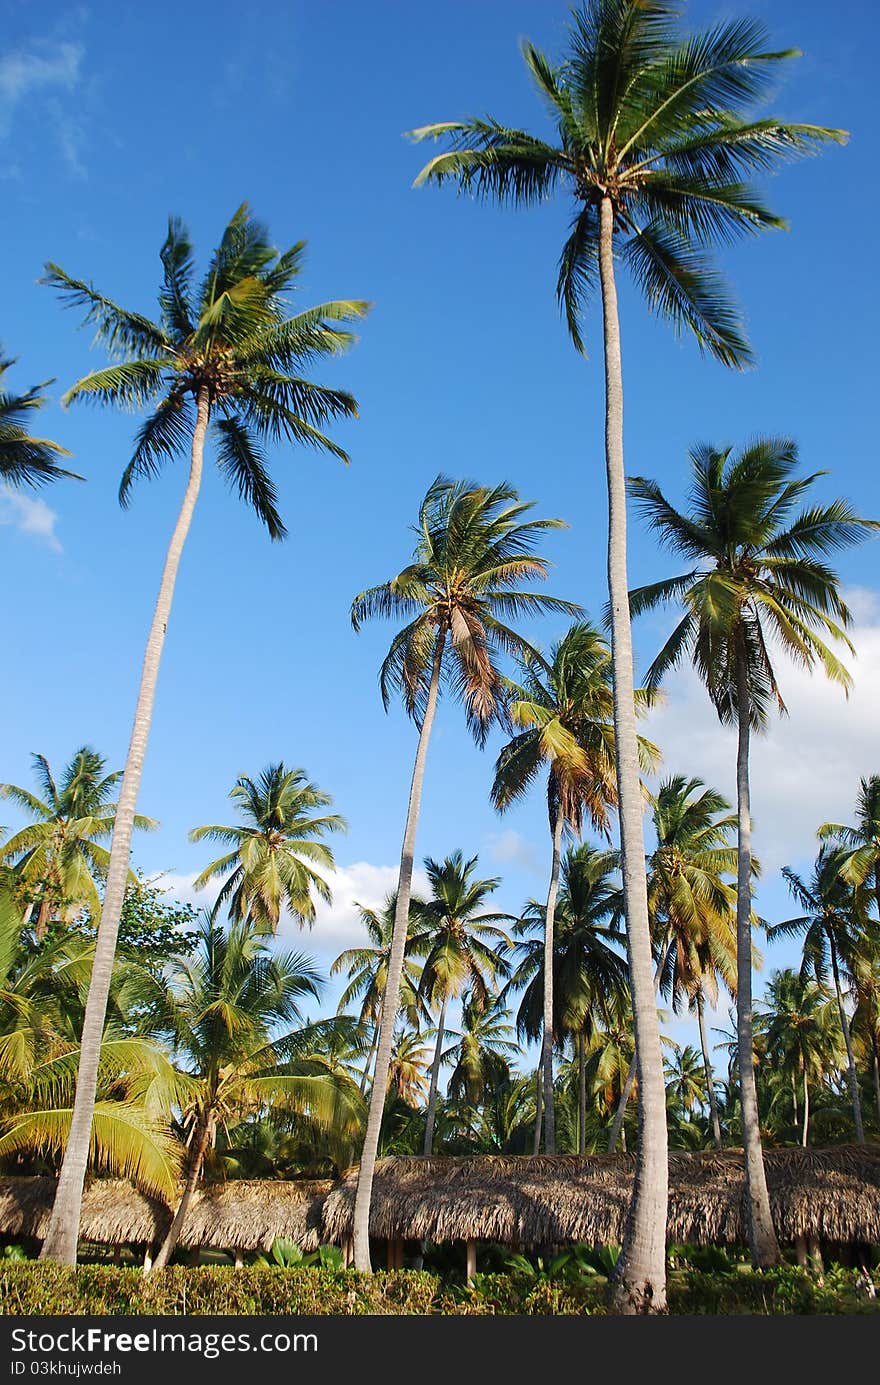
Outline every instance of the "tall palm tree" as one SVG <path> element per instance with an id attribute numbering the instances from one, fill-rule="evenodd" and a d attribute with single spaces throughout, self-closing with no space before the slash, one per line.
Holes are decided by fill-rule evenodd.
<path id="1" fill-rule="evenodd" d="M 553 1066 L 553 968 L 551 962 L 563 832 L 579 836 L 585 820 L 606 836 L 609 830 L 609 808 L 618 804 L 614 760 L 614 701 L 611 651 L 601 633 L 587 621 L 575 624 L 552 650 L 548 661 L 525 666 L 523 684 L 511 684 L 510 717 L 522 729 L 499 753 L 491 795 L 494 806 L 502 812 L 524 794 L 544 765 L 548 770 L 547 794 L 552 851 L 546 909 L 542 1051 L 543 1113 L 546 1153 L 555 1153 Z M 638 749 L 642 765 L 652 767 L 660 753 L 641 737 Z M 638 707 L 646 706 L 643 694 L 636 693 Z"/>
<path id="2" fill-rule="evenodd" d="M 373 1038 L 362 1076 L 361 1090 L 365 1091 L 375 1058 L 378 1042 L 380 1021 L 389 965 L 398 892 L 392 891 L 386 897 L 381 911 L 365 907 L 354 901 L 372 946 L 346 949 L 332 962 L 330 976 L 346 971 L 348 983 L 339 999 L 338 1012 L 342 1014 L 355 1000 L 360 1000 L 359 1023 L 372 1028 Z M 430 1023 L 430 1016 L 419 988 L 422 967 L 414 959 L 413 914 L 424 902 L 414 895 L 411 900 L 410 926 L 401 971 L 399 994 L 399 1010 L 411 1028 L 418 1029 L 422 1023 Z"/>
<path id="3" fill-rule="evenodd" d="M 188 834 L 191 842 L 213 840 L 233 848 L 208 865 L 193 884 L 198 891 L 220 877 L 223 881 L 214 906 L 215 913 L 226 903 L 230 918 L 249 921 L 260 931 L 276 933 L 285 907 L 301 927 L 314 924 L 315 913 L 314 894 L 329 904 L 332 900 L 332 890 L 318 868 L 331 873 L 335 867 L 333 852 L 321 838 L 329 833 L 346 830 L 342 817 L 315 812 L 331 804 L 332 797 L 307 780 L 304 769 L 288 769 L 282 761 L 269 765 L 256 780 L 242 774 L 229 794 L 245 821 L 244 827 L 208 825 L 195 828 Z"/>
<path id="4" fill-rule="evenodd" d="M 662 1309 L 665 1295 L 665 1231 L 668 1181 L 663 1070 L 652 983 L 633 691 L 634 683 L 627 585 L 622 373 L 615 258 L 624 260 L 651 308 L 678 329 L 689 328 L 701 348 L 728 366 L 740 368 L 751 362 L 739 315 L 705 252 L 717 243 L 781 224 L 743 179 L 831 139 L 843 140 L 842 132 L 754 117 L 754 107 L 769 92 L 786 53 L 770 52 L 762 25 L 733 20 L 686 38 L 678 29 L 679 9 L 656 0 L 588 0 L 574 13 L 566 50 L 558 66 L 526 40 L 522 56 L 555 128 L 552 143 L 488 117 L 429 125 L 412 132 L 417 140 L 444 138 L 451 147 L 423 167 L 416 183 L 452 183 L 483 198 L 520 206 L 545 202 L 560 187 L 571 196 L 571 232 L 560 253 L 557 293 L 574 347 L 583 352 L 583 317 L 596 291 L 601 296 L 605 369 L 605 457 L 609 507 L 608 568 L 614 671 L 616 748 L 625 895 L 640 1076 L 642 1132 L 630 1219 L 616 1272 L 615 1297 L 619 1310 Z"/>
<path id="5" fill-rule="evenodd" d="M 852 648 L 844 630 L 852 620 L 826 556 L 863 538 L 868 525 L 844 499 L 798 509 L 819 474 L 797 477 L 797 444 L 786 438 L 758 438 L 736 455 L 731 448 L 719 450 L 705 444 L 691 450 L 691 484 L 687 511 L 677 511 L 655 482 L 639 477 L 630 482 L 630 491 L 660 544 L 688 561 L 689 570 L 629 594 L 633 615 L 672 601 L 684 605 L 685 613 L 647 673 L 646 686 L 653 687 L 685 658 L 691 659 L 722 722 L 737 726 L 737 996 L 744 1153 L 750 1215 L 750 1241 L 753 1258 L 758 1265 L 772 1265 L 779 1257 L 764 1171 L 752 1049 L 751 832 L 749 761 L 751 732 L 765 728 L 773 705 L 785 710 L 770 650 L 773 638 L 793 660 L 811 671 L 817 664 L 830 679 L 849 689 L 849 675 L 825 639 L 839 640 Z"/>
<path id="6" fill-rule="evenodd" d="M 92 747 L 84 746 L 76 750 L 57 781 L 46 756 L 35 754 L 31 757 L 39 795 L 11 783 L 0 784 L 0 797 L 12 801 L 37 821 L 12 835 L 0 848 L 0 859 L 13 865 L 20 896 L 25 903 L 24 923 L 29 924 L 34 908 L 38 905 L 35 938 L 42 941 L 53 910 L 69 923 L 85 907 L 95 918 L 101 909 L 98 887 L 106 876 L 111 855 L 101 842 L 112 837 L 118 805 L 111 800 L 122 771 L 105 774 L 106 762 Z M 133 828 L 150 831 L 159 825 L 154 819 L 135 814 Z M 136 883 L 134 873 L 129 870 L 127 884 Z"/>
<path id="7" fill-rule="evenodd" d="M 202 916 L 199 945 L 195 954 L 172 960 L 162 979 L 145 973 L 141 1001 L 150 1007 L 150 1029 L 167 1040 L 189 1079 L 189 1098 L 182 1116 L 188 1147 L 188 1168 L 181 1198 L 153 1268 L 164 1268 L 172 1254 L 219 1123 L 250 1108 L 278 1107 L 304 1114 L 324 1129 L 338 1123 L 357 1124 L 359 1100 L 356 1084 L 346 1074 L 317 1069 L 308 1060 L 312 1036 L 303 1037 L 302 1000 L 317 997 L 319 980 L 308 959 L 296 953 L 269 953 L 265 942 L 247 921 L 235 920 L 224 930 L 208 912 Z"/>
<path id="8" fill-rule="evenodd" d="M 548 562 L 534 551 L 538 538 L 545 530 L 562 527 L 562 520 L 525 518 L 530 508 L 507 483 L 488 488 L 438 476 L 420 506 L 416 549 L 410 564 L 389 581 L 361 593 L 352 604 L 352 622 L 356 631 L 367 618 L 407 617 L 406 625 L 396 634 L 380 671 L 380 688 L 386 709 L 394 693 L 400 693 L 407 713 L 417 722 L 419 732 L 401 853 L 397 903 L 383 1017 L 355 1203 L 354 1250 L 356 1269 L 370 1271 L 368 1228 L 373 1176 L 407 933 L 416 837 L 426 756 L 442 679 L 464 703 L 467 723 L 478 742 L 483 742 L 492 723 L 504 715 L 503 687 L 497 665 L 501 652 L 523 655 L 535 652 L 502 618 L 553 610 L 573 614 L 572 604 L 527 590 L 524 584 L 547 575 Z"/>
<path id="9" fill-rule="evenodd" d="M 71 456 L 69 451 L 53 441 L 31 435 L 28 428 L 29 417 L 32 412 L 44 406 L 47 400 L 42 391 L 54 380 L 45 380 L 20 396 L 9 391 L 4 387 L 4 376 L 16 361 L 0 357 L 0 484 L 15 488 L 36 488 L 48 482 L 60 479 L 85 479 L 62 468 L 58 463 L 58 458 Z"/>
<path id="10" fill-rule="evenodd" d="M 534 1041 L 549 1029 L 551 1041 L 560 1046 L 569 1035 L 574 1039 L 578 1057 L 579 1103 L 579 1143 L 585 1134 L 586 1073 L 586 1046 L 597 1020 L 607 1021 L 616 1000 L 620 1001 L 627 988 L 625 960 L 615 947 L 623 939 L 618 926 L 622 913 L 618 852 L 600 850 L 586 843 L 566 851 L 560 870 L 561 886 L 552 933 L 552 1009 L 549 1027 L 546 1021 L 546 908 L 531 901 L 515 931 L 523 940 L 519 945 L 519 962 L 507 989 L 523 991 L 516 1022 L 520 1035 Z M 552 1093 L 552 1080 L 542 1073 L 542 1105 L 549 1106 L 547 1091 Z M 538 927 L 541 936 L 532 939 L 526 935 Z"/>
<path id="11" fill-rule="evenodd" d="M 809 1137 L 810 1105 L 810 1082 L 817 1084 L 837 1065 L 841 1056 L 840 1038 L 834 1031 L 834 1021 L 831 1016 L 832 1007 L 826 994 L 815 980 L 788 968 L 775 972 L 768 985 L 763 1006 L 767 1016 L 766 1042 L 768 1055 L 776 1068 L 801 1082 L 803 1096 L 801 1143 L 806 1148 Z M 798 1116 L 796 1103 L 793 1110 L 797 1121 Z"/>
<path id="12" fill-rule="evenodd" d="M 512 943 L 497 924 L 510 918 L 506 914 L 483 911 L 484 903 L 501 882 L 498 878 L 474 879 L 477 856 L 466 861 L 459 849 L 440 862 L 426 857 L 424 864 L 430 887 L 430 897 L 413 910 L 416 925 L 415 946 L 425 953 L 419 986 L 420 994 L 429 1006 L 439 1006 L 434 1053 L 431 1068 L 423 1154 L 432 1154 L 440 1067 L 442 1062 L 448 1003 L 468 990 L 474 1003 L 488 1006 L 492 984 L 510 973 L 505 954 Z"/>
<path id="13" fill-rule="evenodd" d="M 830 962 L 837 1005 L 841 1037 L 845 1047 L 853 1120 L 857 1143 L 865 1143 L 858 1078 L 855 1063 L 850 1025 L 844 1002 L 844 973 L 848 971 L 863 925 L 857 892 L 844 878 L 844 857 L 842 849 L 824 846 L 818 855 L 808 882 L 790 868 L 784 868 L 782 873 L 796 902 L 805 912 L 801 915 L 770 926 L 768 936 L 801 934 L 803 938 L 802 975 L 813 975 L 817 983 L 824 984 Z"/>
<path id="14" fill-rule="evenodd" d="M 263 446 L 273 442 L 308 443 L 346 460 L 344 452 L 320 431 L 330 419 L 357 414 L 352 395 L 302 379 L 301 369 L 313 360 L 345 350 L 353 338 L 339 324 L 361 317 L 367 308 L 362 302 L 334 301 L 288 316 L 288 293 L 295 285 L 302 266 L 302 242 L 281 254 L 271 245 L 267 232 L 243 204 L 232 217 L 200 283 L 195 285 L 192 246 L 182 222 L 171 218 L 161 254 L 163 272 L 158 323 L 121 307 L 87 284 L 50 263 L 45 280 L 73 305 L 85 308 L 85 319 L 116 362 L 74 383 L 65 397 L 148 411 L 120 485 L 120 502 L 127 506 L 134 481 L 153 476 L 188 449 L 191 461 L 184 496 L 168 548 L 147 642 L 113 836 L 87 1012 L 73 1126 L 42 1251 L 44 1257 L 74 1265 L 93 1102 L 97 1058 L 128 871 L 131 834 L 152 716 L 158 672 L 180 561 L 201 486 L 206 438 L 211 428 L 221 473 L 279 541 L 286 535 Z"/>

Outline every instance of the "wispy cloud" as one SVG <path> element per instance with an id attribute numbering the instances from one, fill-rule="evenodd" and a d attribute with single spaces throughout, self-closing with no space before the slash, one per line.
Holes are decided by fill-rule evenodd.
<path id="1" fill-rule="evenodd" d="M 85 50 L 81 42 L 69 40 L 55 42 L 36 38 L 28 45 L 17 48 L 0 56 L 0 140 L 8 137 L 17 119 L 37 108 L 42 125 L 51 129 L 68 170 L 76 176 L 84 176 L 85 170 L 80 156 L 82 133 L 75 114 L 64 99 L 80 85 Z"/>
<path id="2" fill-rule="evenodd" d="M 62 547 L 55 532 L 58 515 L 42 499 L 25 496 L 3 485 L 0 489 L 0 525 L 12 525 L 23 533 L 30 535 L 43 542 L 52 550 L 61 553 Z"/>

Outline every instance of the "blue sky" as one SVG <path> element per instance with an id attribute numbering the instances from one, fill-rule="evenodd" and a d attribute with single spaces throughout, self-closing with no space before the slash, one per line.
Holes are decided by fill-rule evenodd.
<path id="1" fill-rule="evenodd" d="M 278 758 L 305 767 L 351 824 L 336 853 L 344 874 L 337 907 L 303 943 L 325 962 L 352 933 L 350 896 L 382 893 L 398 856 L 415 735 L 401 713 L 383 714 L 375 678 L 391 629 L 350 630 L 351 596 L 404 565 L 418 501 L 437 472 L 511 482 L 544 513 L 570 522 L 545 545 L 555 565 L 547 590 L 599 612 L 604 599 L 605 514 L 599 319 L 591 321 L 588 363 L 570 349 L 554 301 L 555 265 L 568 217 L 564 200 L 524 213 L 503 213 L 443 191 L 411 189 L 424 154 L 401 136 L 419 123 L 483 112 L 540 130 L 544 117 L 516 47 L 522 35 L 558 53 L 569 9 L 552 0 L 314 5 L 268 0 L 259 12 L 232 3 L 33 5 L 0 0 L 0 181 L 5 210 L 0 342 L 19 359 L 14 384 L 57 376 L 53 395 L 104 359 L 37 277 L 49 258 L 135 309 L 153 311 L 167 214 L 181 214 L 204 256 L 236 206 L 246 198 L 282 245 L 308 240 L 301 303 L 360 296 L 374 303 L 353 354 L 319 373 L 356 393 L 362 416 L 334 432 L 352 454 L 352 467 L 289 449 L 274 457 L 290 539 L 277 546 L 210 474 L 180 571 L 140 803 L 163 827 L 135 849 L 143 868 L 190 878 L 206 860 L 185 838 L 193 824 L 224 819 L 233 780 Z M 723 255 L 744 306 L 759 365 L 745 376 L 728 373 L 651 319 L 625 283 L 621 291 L 628 472 L 652 475 L 681 498 L 686 448 L 698 440 L 735 445 L 762 431 L 795 435 L 806 470 L 829 469 L 819 493 L 849 495 L 866 515 L 880 516 L 876 439 L 876 283 L 871 271 L 878 190 L 865 175 L 874 108 L 876 9 L 864 0 L 844 0 L 832 7 L 778 0 L 731 6 L 693 0 L 686 13 L 694 26 L 744 12 L 764 19 L 774 47 L 802 47 L 772 105 L 781 116 L 848 127 L 851 143 L 782 171 L 768 183 L 768 200 L 792 225 Z M 124 758 L 144 637 L 183 477 L 179 468 L 138 490 L 128 513 L 115 500 L 135 420 L 52 404 L 40 426 L 71 448 L 88 484 L 65 483 L 41 494 L 36 505 L 0 499 L 0 575 L 5 597 L 6 676 L 0 684 L 0 778 L 29 783 L 29 752 L 41 750 L 58 766 L 85 741 L 118 766 Z M 777 872 L 782 863 L 808 865 L 819 820 L 849 816 L 859 775 L 879 769 L 875 707 L 880 688 L 880 590 L 876 542 L 846 555 L 839 566 L 858 613 L 856 687 L 853 699 L 790 674 L 791 719 L 754 751 L 756 848 L 767 866 L 758 904 L 773 919 L 789 909 Z M 483 873 L 505 877 L 497 900 L 511 911 L 543 888 L 548 852 L 542 795 L 498 820 L 486 800 L 497 740 L 481 755 L 468 741 L 459 709 L 441 708 L 429 768 L 418 854 L 479 853 Z M 651 728 L 666 753 L 664 771 L 696 773 L 733 792 L 733 747 L 684 675 Z M 633 585 L 671 570 L 633 521 L 630 574 Z M 640 623 L 635 642 L 643 664 L 658 648 L 664 620 Z M 774 946 L 764 972 L 793 955 Z"/>

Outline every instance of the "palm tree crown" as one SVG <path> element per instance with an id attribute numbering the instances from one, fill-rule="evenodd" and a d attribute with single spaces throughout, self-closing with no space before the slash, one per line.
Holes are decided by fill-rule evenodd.
<path id="1" fill-rule="evenodd" d="M 318 868 L 332 872 L 335 860 L 328 845 L 319 839 L 327 833 L 345 830 L 345 820 L 337 815 L 316 814 L 314 810 L 330 805 L 331 797 L 307 780 L 303 769 L 289 769 L 281 762 L 268 766 L 256 781 L 241 775 L 229 795 L 246 819 L 244 827 L 206 825 L 191 830 L 190 841 L 213 840 L 230 845 L 233 850 L 209 864 L 194 883 L 199 890 L 215 878 L 224 877 L 214 910 L 227 903 L 231 919 L 248 919 L 263 931 L 277 932 L 283 907 L 287 908 L 301 926 L 315 922 L 314 894 L 329 903 L 332 898 L 330 887 Z"/>
<path id="2" fill-rule="evenodd" d="M 28 428 L 29 415 L 47 402 L 42 390 L 54 381 L 44 381 L 20 395 L 8 391 L 3 384 L 5 373 L 15 364 L 14 360 L 0 358 L 0 483 L 17 488 L 26 486 L 34 488 L 51 481 L 64 478 L 82 480 L 83 478 L 58 466 L 58 458 L 72 455 L 64 448 L 51 440 L 31 435 Z"/>
<path id="3" fill-rule="evenodd" d="M 75 752 L 57 780 L 46 757 L 38 753 L 31 757 L 39 795 L 11 783 L 0 784 L 0 797 L 13 801 L 36 821 L 12 835 L 0 849 L 4 861 L 13 863 L 22 898 L 28 904 L 40 903 L 38 926 L 42 934 L 53 908 L 68 922 L 86 906 L 95 916 L 100 910 L 98 886 L 108 867 L 109 851 L 100 843 L 112 835 L 117 805 L 111 800 L 122 772 L 105 773 L 106 761 L 92 747 L 83 746 Z M 154 819 L 137 814 L 134 825 L 143 831 L 159 826 Z"/>
<path id="4" fill-rule="evenodd" d="M 227 481 L 255 511 L 275 540 L 287 533 L 277 508 L 277 496 L 263 450 L 266 444 L 283 440 L 314 445 L 348 461 L 345 452 L 320 431 L 330 419 L 358 413 L 354 398 L 344 391 L 313 384 L 302 377 L 302 367 L 317 358 L 347 350 L 354 338 L 341 324 L 363 317 L 369 305 L 359 300 L 332 301 L 288 316 L 288 293 L 294 289 L 303 265 L 303 242 L 282 253 L 270 244 L 267 232 L 243 203 L 232 217 L 200 283 L 195 282 L 192 246 L 182 221 L 171 217 L 161 255 L 163 274 L 158 322 L 125 309 L 51 262 L 42 281 L 58 289 L 71 305 L 86 308 L 85 318 L 116 362 L 83 378 L 68 391 L 64 400 L 85 399 L 149 412 L 137 433 L 135 450 L 120 482 L 120 503 L 127 505 L 134 481 L 154 476 L 190 443 L 200 402 L 212 414 L 218 466 Z"/>
<path id="5" fill-rule="evenodd" d="M 677 511 L 655 482 L 638 476 L 629 482 L 630 492 L 661 544 L 693 564 L 686 573 L 638 589 L 629 595 L 633 616 L 669 601 L 680 601 L 687 610 L 647 673 L 646 684 L 652 689 L 689 654 L 722 721 L 737 721 L 737 659 L 741 656 L 746 666 L 752 726 L 764 726 L 772 704 L 785 711 L 771 653 L 773 639 L 797 662 L 811 670 L 817 663 L 830 679 L 849 689 L 851 677 L 824 638 L 840 641 L 853 652 L 846 630 L 853 619 L 825 557 L 860 541 L 878 522 L 861 519 L 843 498 L 795 510 L 822 472 L 796 477 L 797 447 L 789 438 L 758 438 L 737 454 L 703 444 L 690 452 L 691 482 L 688 511 Z"/>
<path id="6" fill-rule="evenodd" d="M 516 491 L 504 482 L 491 488 L 439 476 L 429 489 L 420 508 L 417 530 L 418 540 L 412 562 L 389 581 L 360 593 L 352 604 L 352 623 L 356 631 L 371 616 L 410 618 L 395 637 L 380 670 L 380 688 L 386 709 L 394 693 L 399 692 L 410 715 L 422 720 L 435 657 L 452 691 L 464 702 L 468 725 L 481 744 L 492 722 L 504 716 L 503 686 L 497 666 L 500 654 L 535 655 L 531 645 L 498 617 L 577 611 L 573 604 L 523 589 L 523 582 L 548 576 L 549 562 L 533 552 L 539 535 L 546 530 L 566 526 L 558 519 L 524 519 L 532 504 L 520 500 Z"/>
<path id="7" fill-rule="evenodd" d="M 419 173 L 416 183 L 451 181 L 483 198 L 525 206 L 544 201 L 561 186 L 570 193 L 574 206 L 570 234 L 560 254 L 557 292 L 574 345 L 581 351 L 583 313 L 599 284 L 600 203 L 611 200 L 616 241 L 623 243 L 622 257 L 651 308 L 676 326 L 690 328 L 701 347 L 728 365 L 745 366 L 751 359 L 738 311 L 706 256 L 706 248 L 764 228 L 784 226 L 744 179 L 831 140 L 844 142 L 845 131 L 755 117 L 754 111 L 776 83 L 779 66 L 796 52 L 771 52 L 763 25 L 749 20 L 727 21 L 683 39 L 677 29 L 679 7 L 645 0 L 590 0 L 574 12 L 564 59 L 556 66 L 528 40 L 522 43 L 522 56 L 555 128 L 551 142 L 488 117 L 430 124 L 411 132 L 415 140 L 447 139 L 452 149 L 433 158 Z"/>

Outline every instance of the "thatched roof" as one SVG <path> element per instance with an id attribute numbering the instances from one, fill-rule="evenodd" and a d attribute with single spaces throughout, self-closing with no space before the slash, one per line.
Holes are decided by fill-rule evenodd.
<path id="1" fill-rule="evenodd" d="M 196 1192 L 180 1237 L 181 1245 L 243 1250 L 268 1250 L 276 1238 L 289 1239 L 308 1251 L 320 1243 L 321 1207 L 331 1182 L 236 1181 L 206 1185 Z M 171 1211 L 161 1200 L 150 1198 L 124 1180 L 94 1179 L 84 1192 L 80 1237 L 102 1244 L 151 1243 L 162 1239 L 170 1223 Z M 0 1177 L 0 1235 L 42 1238 L 54 1197 L 55 1181 L 49 1178 Z"/>
<path id="2" fill-rule="evenodd" d="M 377 1162 L 371 1216 L 371 1234 L 380 1239 L 482 1240 L 525 1245 L 620 1242 L 631 1193 L 634 1156 L 559 1156 L 392 1158 Z M 180 1239 L 181 1245 L 243 1250 L 269 1249 L 275 1237 L 292 1240 L 306 1250 L 351 1236 L 356 1168 L 337 1182 L 232 1181 L 204 1186 L 196 1193 Z M 880 1242 L 880 1146 L 764 1151 L 774 1222 L 782 1242 L 811 1234 L 826 1242 Z M 669 1241 L 703 1244 L 743 1243 L 747 1238 L 744 1177 L 741 1151 L 670 1154 Z M 85 1189 L 81 1237 L 104 1245 L 159 1241 L 171 1220 L 169 1208 L 122 1181 L 95 1179 Z M 42 1238 L 56 1187 L 52 1178 L 0 1177 L 0 1235 Z"/>
<path id="3" fill-rule="evenodd" d="M 508 1244 L 620 1243 L 631 1194 L 634 1156 L 494 1156 L 463 1158 L 389 1158 L 377 1162 L 371 1214 L 371 1233 L 378 1238 L 426 1239 L 433 1241 L 490 1240 Z M 793 1241 L 797 1235 L 815 1235 L 825 1241 L 880 1243 L 880 1148 L 876 1147 L 765 1151 L 765 1163 L 774 1218 L 780 1240 Z M 729 1244 L 747 1240 L 742 1152 L 730 1150 L 719 1153 L 670 1154 L 669 1240 L 674 1243 Z M 323 1213 L 323 1238 L 337 1243 L 350 1234 L 357 1170 L 351 1170 L 326 1198 Z"/>

